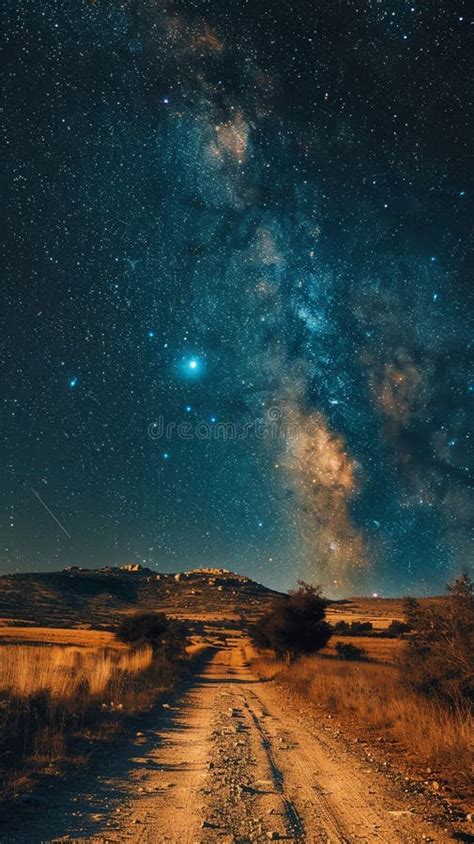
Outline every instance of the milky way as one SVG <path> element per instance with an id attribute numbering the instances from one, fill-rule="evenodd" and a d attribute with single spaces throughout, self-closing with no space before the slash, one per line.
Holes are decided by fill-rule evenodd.
<path id="1" fill-rule="evenodd" d="M 467 564 L 470 521 L 469 405 L 474 389 L 469 348 L 471 179 L 469 126 L 468 35 L 472 23 L 463 3 L 341 2 L 252 3 L 64 2 L 6 4 L 7 120 L 3 157 L 7 164 L 2 325 L 3 413 L 0 562 L 3 571 L 139 562 L 165 571 L 215 563 L 239 570 L 278 587 L 292 587 L 300 577 L 322 583 L 328 593 L 434 591 Z"/>

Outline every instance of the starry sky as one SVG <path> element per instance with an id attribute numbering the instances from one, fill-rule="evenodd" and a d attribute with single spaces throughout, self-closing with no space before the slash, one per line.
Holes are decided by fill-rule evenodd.
<path id="1" fill-rule="evenodd" d="M 467 564 L 472 513 L 469 414 L 474 388 L 470 349 L 472 182 L 468 56 L 473 27 L 467 4 L 453 0 L 375 0 L 201 1 L 121 0 L 7 0 L 3 7 L 7 98 L 2 143 L 4 168 L 0 358 L 2 377 L 0 512 L 0 571 L 5 572 L 138 562 L 164 572 L 211 564 L 229 567 L 277 588 L 293 587 L 299 577 L 322 583 L 327 594 L 434 592 Z"/>

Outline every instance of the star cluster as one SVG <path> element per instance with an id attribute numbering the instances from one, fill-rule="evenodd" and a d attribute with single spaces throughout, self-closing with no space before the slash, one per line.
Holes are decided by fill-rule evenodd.
<path id="1" fill-rule="evenodd" d="M 1 358 L 4 371 L 0 554 L 2 571 L 133 562 L 167 570 L 200 565 L 227 565 L 278 587 L 293 586 L 299 576 L 322 582 L 327 591 L 431 592 L 466 564 L 472 512 L 469 413 L 474 387 L 468 352 L 472 199 L 470 172 L 468 41 L 473 22 L 464 3 L 355 2 L 221 3 L 142 0 L 35 4 L 23 1 L 5 6 L 7 115 L 3 138 L 7 177 Z"/>

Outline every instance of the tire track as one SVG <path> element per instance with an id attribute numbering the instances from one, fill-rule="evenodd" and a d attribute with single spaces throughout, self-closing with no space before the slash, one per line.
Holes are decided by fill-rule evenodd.
<path id="1" fill-rule="evenodd" d="M 297 809 L 293 802 L 288 798 L 284 792 L 284 776 L 276 761 L 272 748 L 271 740 L 264 729 L 257 715 L 246 698 L 244 698 L 244 705 L 251 717 L 254 725 L 260 737 L 262 747 L 265 751 L 269 767 L 276 791 L 281 794 L 285 813 L 289 827 L 289 832 L 298 840 L 304 840 L 305 831 L 304 826 Z"/>

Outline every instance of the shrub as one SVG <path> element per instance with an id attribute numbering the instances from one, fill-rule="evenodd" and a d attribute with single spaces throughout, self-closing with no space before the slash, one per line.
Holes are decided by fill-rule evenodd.
<path id="1" fill-rule="evenodd" d="M 366 622 L 354 621 L 350 623 L 343 620 L 336 623 L 333 628 L 334 632 L 343 636 L 366 636 L 373 633 L 373 624 L 370 622 Z"/>
<path id="2" fill-rule="evenodd" d="M 119 641 L 137 646 L 149 645 L 155 653 L 168 660 L 173 661 L 184 657 L 187 640 L 184 626 L 179 622 L 170 619 L 163 613 L 138 613 L 124 618 L 116 632 L 116 636 Z"/>
<path id="3" fill-rule="evenodd" d="M 331 627 L 325 620 L 327 601 L 321 595 L 320 588 L 301 582 L 298 590 L 277 598 L 272 603 L 269 609 L 252 628 L 251 635 L 255 644 L 259 647 L 273 650 L 276 656 L 285 658 L 290 661 L 300 654 L 313 653 L 326 645 L 332 633 Z"/>
<path id="4" fill-rule="evenodd" d="M 343 659 L 353 661 L 367 661 L 368 657 L 367 651 L 364 648 L 356 646 L 350 643 L 336 642 L 335 649 L 338 656 Z"/>
<path id="5" fill-rule="evenodd" d="M 463 574 L 448 586 L 448 596 L 443 606 L 424 606 L 411 597 L 405 601 L 405 614 L 413 631 L 407 639 L 407 645 L 402 661 L 404 675 L 409 684 L 425 694 L 439 699 L 457 708 L 474 707 L 474 596 L 472 579 Z"/>
<path id="6" fill-rule="evenodd" d="M 413 629 L 409 623 L 398 620 L 392 620 L 388 627 L 383 631 L 382 635 L 391 638 L 396 638 L 401 636 L 404 634 L 408 633 Z"/>

